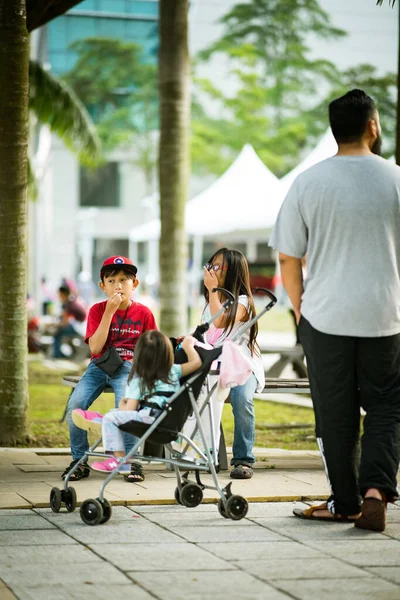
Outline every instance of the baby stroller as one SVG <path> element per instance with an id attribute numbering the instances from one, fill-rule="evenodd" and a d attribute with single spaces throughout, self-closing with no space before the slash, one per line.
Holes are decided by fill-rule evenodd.
<path id="1" fill-rule="evenodd" d="M 239 520 L 247 516 L 248 504 L 245 498 L 231 493 L 231 482 L 225 488 L 221 488 L 217 475 L 218 453 L 214 437 L 207 440 L 202 419 L 203 412 L 208 408 L 210 423 L 210 431 L 214 431 L 210 400 L 217 384 L 209 390 L 201 406 L 196 402 L 214 361 L 218 359 L 222 352 L 222 346 L 209 349 L 195 346 L 202 360 L 202 366 L 198 371 L 181 380 L 181 386 L 164 405 L 162 412 L 151 425 L 135 421 L 119 426 L 123 430 L 140 438 L 132 449 L 102 483 L 98 498 L 84 500 L 80 508 L 80 515 L 84 523 L 88 525 L 104 524 L 110 520 L 112 512 L 111 504 L 104 496 L 104 491 L 109 482 L 117 475 L 122 464 L 138 459 L 144 462 L 156 461 L 172 466 L 176 474 L 177 484 L 174 495 L 177 503 L 190 508 L 198 506 L 202 502 L 204 489 L 216 490 L 219 496 L 218 509 L 222 517 Z M 71 469 L 64 481 L 64 489 L 52 488 L 50 495 L 50 506 L 53 512 L 58 512 L 64 502 L 68 512 L 73 512 L 76 507 L 76 493 L 74 488 L 68 485 L 69 479 L 81 462 L 86 461 L 89 456 L 109 458 L 109 454 L 94 452 L 101 441 L 101 437 Z M 212 322 L 216 319 L 235 302 L 233 295 L 223 288 L 216 288 L 212 291 L 219 291 L 228 297 L 214 317 L 207 322 L 197 327 L 193 335 L 200 341 Z M 232 340 L 236 339 L 257 320 L 275 305 L 276 297 L 270 292 L 261 288 L 256 288 L 263 291 L 271 300 L 259 314 L 239 328 Z M 146 442 L 164 445 L 169 454 L 164 458 L 151 456 L 139 455 L 138 451 L 140 447 L 144 448 Z M 191 438 L 181 431 L 187 419 L 192 412 L 195 414 L 196 428 Z M 211 473 L 214 486 L 204 484 L 200 478 L 200 472 Z M 175 362 L 185 362 L 186 353 L 178 348 L 175 353 Z M 185 445 L 180 452 L 170 444 L 179 438 L 184 439 Z M 197 430 L 202 444 L 202 449 L 193 438 Z M 196 482 L 189 479 L 189 471 L 194 471 Z M 187 452 L 189 448 L 195 451 L 195 457 L 189 456 Z M 180 468 L 185 471 L 181 476 Z"/>

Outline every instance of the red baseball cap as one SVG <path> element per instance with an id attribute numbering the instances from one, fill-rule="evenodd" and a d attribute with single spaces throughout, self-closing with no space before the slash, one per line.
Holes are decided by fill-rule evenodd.
<path id="1" fill-rule="evenodd" d="M 100 271 L 100 276 L 102 276 L 103 270 L 107 267 L 113 266 L 117 268 L 121 268 L 121 270 L 126 270 L 132 272 L 135 276 L 137 273 L 137 268 L 129 258 L 121 256 L 113 256 L 106 259 L 103 264 Z"/>

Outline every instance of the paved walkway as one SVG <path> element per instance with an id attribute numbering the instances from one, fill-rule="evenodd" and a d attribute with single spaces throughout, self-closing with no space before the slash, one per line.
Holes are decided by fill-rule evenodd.
<path id="1" fill-rule="evenodd" d="M 145 466 L 146 480 L 140 484 L 128 484 L 121 477 L 106 488 L 106 496 L 113 505 L 113 515 L 108 523 L 94 527 L 87 526 L 81 521 L 78 508 L 74 513 L 52 513 L 49 507 L 49 491 L 55 485 L 61 487 L 60 473 L 70 459 L 63 451 L 0 450 L 0 600 L 169 600 L 201 600 L 206 597 L 215 600 L 352 600 L 359 597 L 383 600 L 400 600 L 400 506 L 390 506 L 387 529 L 384 534 L 361 531 L 348 524 L 314 523 L 294 519 L 292 509 L 326 497 L 328 490 L 318 453 L 259 449 L 255 476 L 251 480 L 233 482 L 233 491 L 246 497 L 250 502 L 247 518 L 236 522 L 221 517 L 215 504 L 215 494 L 206 494 L 205 503 L 192 509 L 176 505 L 173 499 L 175 485 L 174 476 L 159 465 Z M 97 497 L 103 476 L 93 472 L 90 477 L 74 484 L 79 500 Z M 222 485 L 230 481 L 227 473 L 219 473 Z"/>
<path id="2" fill-rule="evenodd" d="M 287 501 L 319 498 L 325 498 L 329 493 L 319 453 L 314 451 L 287 451 L 276 449 L 256 449 L 256 475 L 250 480 L 233 482 L 233 492 L 244 496 L 250 501 Z M 60 475 L 72 459 L 66 450 L 46 450 L 0 449 L 0 508 L 35 508 L 48 507 L 50 490 L 53 486 L 62 487 Z M 170 503 L 174 505 L 175 474 L 159 464 L 144 465 L 146 476 L 145 482 L 138 484 L 129 484 L 121 477 L 116 478 L 106 487 L 106 496 L 112 504 Z M 98 496 L 101 483 L 104 479 L 104 475 L 93 471 L 89 477 L 74 484 L 79 502 L 87 498 Z M 231 480 L 226 470 L 218 475 L 223 486 Z M 217 498 L 216 492 L 205 493 L 205 499 L 210 501 Z M 205 476 L 204 481 L 211 480 L 211 476 Z"/>
<path id="3" fill-rule="evenodd" d="M 154 600 L 201 600 L 208 597 L 214 600 L 353 600 L 357 598 L 396 600 L 400 599 L 400 508 L 392 507 L 388 514 L 389 523 L 385 534 L 367 533 L 347 524 L 311 523 L 298 520 L 290 515 L 295 503 L 251 503 L 247 518 L 237 523 L 220 517 L 215 505 L 207 504 L 190 510 L 180 506 L 148 505 L 114 507 L 111 520 L 105 525 L 93 527 L 82 524 L 78 512 L 53 514 L 50 509 L 0 510 L 0 600 Z"/>

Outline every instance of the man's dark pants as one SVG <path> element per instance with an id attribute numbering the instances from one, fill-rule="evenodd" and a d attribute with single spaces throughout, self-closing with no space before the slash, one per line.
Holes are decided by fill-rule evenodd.
<path id="1" fill-rule="evenodd" d="M 354 514 L 360 511 L 361 497 L 370 487 L 383 491 L 389 499 L 397 497 L 397 483 L 396 479 L 400 458 L 400 334 L 384 337 L 366 338 L 325 334 L 313 328 L 302 316 L 299 325 L 299 333 L 306 357 L 316 424 L 316 437 L 322 439 L 327 470 L 334 498 L 335 512 L 344 515 Z M 359 432 L 360 428 L 360 405 L 366 412 L 360 455 Z"/>

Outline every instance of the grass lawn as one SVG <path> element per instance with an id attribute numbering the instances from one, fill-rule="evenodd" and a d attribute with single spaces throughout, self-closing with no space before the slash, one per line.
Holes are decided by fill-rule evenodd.
<path id="1" fill-rule="evenodd" d="M 59 383 L 66 371 L 50 371 L 39 362 L 29 362 L 29 390 L 30 396 L 29 415 L 32 439 L 30 443 L 31 447 L 69 447 L 69 440 L 67 424 L 60 422 L 71 389 Z M 271 402 L 256 401 L 256 447 L 277 447 L 285 449 L 317 449 L 314 434 L 314 418 L 312 409 Z M 232 445 L 233 437 L 233 419 L 230 405 L 225 405 L 223 415 L 223 424 L 227 445 Z M 93 410 L 104 412 L 113 407 L 114 398 L 112 394 L 102 394 L 92 406 Z M 300 428 L 289 428 L 294 425 L 304 425 Z"/>

